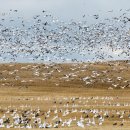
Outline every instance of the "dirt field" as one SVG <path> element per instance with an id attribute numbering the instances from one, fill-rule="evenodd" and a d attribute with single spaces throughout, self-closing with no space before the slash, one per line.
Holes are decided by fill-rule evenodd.
<path id="1" fill-rule="evenodd" d="M 126 61 L 118 61 L 116 62 L 101 63 L 63 64 L 0 64 L 0 117 L 3 121 L 0 125 L 1 129 L 4 129 L 8 127 L 12 129 L 28 128 L 35 129 L 43 128 L 42 124 L 46 123 L 46 127 L 50 128 L 50 130 L 56 129 L 67 130 L 78 130 L 82 129 L 89 130 L 130 130 L 130 64 Z M 17 118 L 21 118 L 21 123 Z"/>

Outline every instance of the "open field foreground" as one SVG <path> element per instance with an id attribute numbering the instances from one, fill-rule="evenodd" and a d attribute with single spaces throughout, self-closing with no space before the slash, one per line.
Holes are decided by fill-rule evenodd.
<path id="1" fill-rule="evenodd" d="M 84 63 L 80 64 L 76 63 L 70 64 L 13 64 L 0 64 L 0 128 L 4 130 L 7 128 L 14 129 L 30 128 L 34 130 L 43 128 L 48 128 L 51 130 L 57 129 L 62 130 L 123 130 L 130 130 L 130 64 L 126 61 L 115 61 L 117 62 L 89 63 Z"/>

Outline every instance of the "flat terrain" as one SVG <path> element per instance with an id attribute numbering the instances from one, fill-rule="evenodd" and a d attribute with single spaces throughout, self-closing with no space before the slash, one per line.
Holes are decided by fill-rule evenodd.
<path id="1" fill-rule="evenodd" d="M 86 63 L 78 64 L 79 63 L 58 64 L 0 64 L 0 126 L 2 129 L 9 128 L 13 129 L 16 128 L 31 128 L 35 129 L 47 127 L 53 130 L 55 126 L 57 129 L 66 130 L 70 129 L 75 130 L 85 129 L 88 130 L 128 130 L 130 127 L 130 64 L 126 61 L 117 61 L 115 62 L 90 63 Z"/>

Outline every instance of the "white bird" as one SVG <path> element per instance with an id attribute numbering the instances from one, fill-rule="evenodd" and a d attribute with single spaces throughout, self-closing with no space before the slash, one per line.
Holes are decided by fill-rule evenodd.
<path id="1" fill-rule="evenodd" d="M 91 122 L 92 125 L 96 125 L 95 120 L 94 116 Z"/>
<path id="2" fill-rule="evenodd" d="M 77 123 L 77 127 L 78 126 L 82 128 L 84 128 L 84 125 L 82 121 L 78 121 Z"/>
<path id="3" fill-rule="evenodd" d="M 58 115 L 54 116 L 52 120 L 54 120 L 58 118 Z"/>
<path id="4" fill-rule="evenodd" d="M 25 127 L 28 129 L 32 129 L 32 125 L 30 124 Z"/>

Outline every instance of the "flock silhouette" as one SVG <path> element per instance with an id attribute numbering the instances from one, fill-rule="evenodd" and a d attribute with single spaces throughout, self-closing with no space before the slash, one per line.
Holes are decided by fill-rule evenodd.
<path id="1" fill-rule="evenodd" d="M 19 16 L 19 10 L 11 10 L 6 16 L 6 13 L 2 13 L 0 23 L 0 58 L 1 62 L 81 62 L 109 60 L 116 60 L 129 59 L 130 55 L 129 51 L 130 49 L 130 35 L 129 24 L 130 20 L 129 15 L 129 10 L 124 11 L 120 9 L 120 16 L 116 17 L 109 18 L 103 19 L 97 14 L 91 16 L 89 15 L 83 15 L 83 20 L 79 22 L 72 20 L 69 22 L 62 22 L 44 10 L 38 15 L 36 15 L 29 19 L 24 18 Z M 90 24 L 86 21 L 91 17 L 95 19 L 95 23 Z"/>

